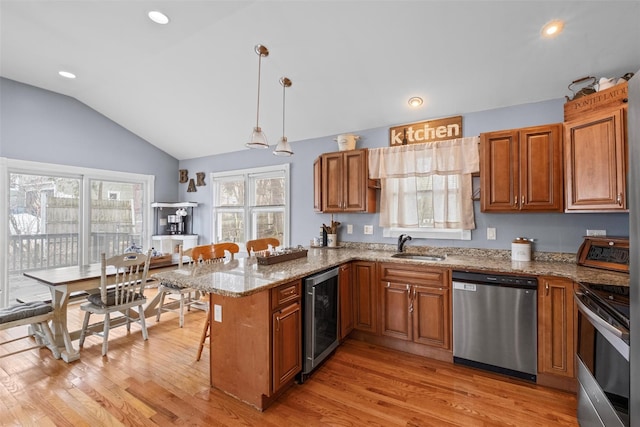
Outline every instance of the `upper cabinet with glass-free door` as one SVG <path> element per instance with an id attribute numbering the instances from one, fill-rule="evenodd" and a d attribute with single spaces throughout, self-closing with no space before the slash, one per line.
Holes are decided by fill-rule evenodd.
<path id="1" fill-rule="evenodd" d="M 563 212 L 563 190 L 562 181 L 563 177 L 562 158 L 562 123 L 484 133 L 480 135 L 480 150 L 481 208 L 482 212 Z"/>
<path id="2" fill-rule="evenodd" d="M 610 88 L 565 104 L 565 174 L 566 212 L 627 212 L 626 177 L 628 167 L 626 127 L 627 93 L 627 83 L 625 82 Z"/>
<path id="3" fill-rule="evenodd" d="M 367 149 L 356 150 L 342 151 L 322 154 L 314 163 L 314 210 L 329 213 L 352 212 L 363 212 L 374 213 L 376 209 L 376 188 L 373 181 L 368 178 Z"/>

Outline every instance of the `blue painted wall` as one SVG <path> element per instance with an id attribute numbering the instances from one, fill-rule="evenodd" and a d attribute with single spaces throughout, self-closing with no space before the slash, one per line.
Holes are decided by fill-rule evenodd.
<path id="1" fill-rule="evenodd" d="M 335 134 L 327 137 L 295 142 L 291 144 L 295 155 L 285 160 L 272 155 L 270 150 L 245 150 L 226 154 L 180 161 L 180 168 L 188 170 L 192 178 L 196 172 L 205 172 L 207 176 L 207 186 L 197 188 L 197 192 L 186 193 L 187 184 L 180 185 L 180 200 L 200 202 L 194 217 L 201 244 L 212 240 L 211 190 L 208 173 L 270 165 L 286 162 L 291 163 L 291 244 L 308 245 L 310 238 L 316 236 L 322 223 L 330 223 L 330 214 L 318 214 L 313 211 L 313 161 L 320 154 L 337 150 L 337 145 L 333 140 Z M 480 212 L 479 202 L 475 202 L 475 215 L 477 229 L 472 232 L 472 241 L 416 239 L 409 244 L 418 245 L 508 249 L 514 237 L 524 236 L 536 239 L 535 250 L 546 252 L 576 252 L 587 229 L 605 229 L 608 235 L 629 235 L 628 214 L 484 214 Z M 564 98 L 548 101 L 486 111 L 463 114 L 464 136 L 478 135 L 483 132 L 562 122 Z M 339 241 L 395 243 L 395 239 L 382 238 L 382 229 L 377 227 L 379 214 L 340 214 L 333 217 L 344 225 L 353 224 L 354 234 L 346 235 L 346 226 L 340 227 Z M 357 148 L 371 148 L 388 146 L 388 126 L 374 129 L 351 131 L 361 137 Z M 497 241 L 486 241 L 486 227 L 495 227 L 497 231 Z M 364 225 L 374 225 L 374 235 L 363 235 Z"/>
<path id="2" fill-rule="evenodd" d="M 285 159 L 271 155 L 271 150 L 246 150 L 214 156 L 178 161 L 75 99 L 0 77 L 0 157 L 155 175 L 155 201 L 195 201 L 200 203 L 194 214 L 194 231 L 199 234 L 201 244 L 212 240 L 211 191 L 208 173 L 271 165 L 287 162 L 291 164 L 291 244 L 308 245 L 309 239 L 317 235 L 320 224 L 330 222 L 330 215 L 313 213 L 313 185 L 312 162 L 320 154 L 337 150 L 335 135 L 291 143 L 296 155 Z M 629 214 L 482 214 L 476 201 L 476 230 L 472 232 L 472 241 L 424 240 L 416 239 L 409 244 L 509 249 L 511 240 L 518 235 L 536 238 L 536 250 L 548 252 L 576 252 L 586 229 L 605 229 L 609 235 L 629 235 Z M 487 111 L 463 114 L 464 136 L 477 135 L 481 132 L 560 122 L 563 118 L 563 99 L 548 101 Z M 339 239 L 345 241 L 394 243 L 394 239 L 384 239 L 378 225 L 378 214 L 340 214 L 333 218 L 343 224 L 354 224 L 354 233 L 346 236 L 346 227 L 341 227 Z M 358 146 L 370 148 L 388 146 L 388 126 L 374 129 L 351 131 L 361 136 Z M 177 184 L 178 169 L 187 169 L 194 179 L 196 172 L 205 172 L 207 185 L 187 194 L 187 184 Z M 486 241 L 486 227 L 497 227 L 497 241 Z M 374 235 L 363 235 L 363 225 L 374 225 Z"/>
<path id="3" fill-rule="evenodd" d="M 92 109 L 73 98 L 0 77 L 0 156 L 13 159 L 144 174 L 155 175 L 155 201 L 177 200 L 178 196 L 177 171 L 179 163 L 176 159 Z"/>

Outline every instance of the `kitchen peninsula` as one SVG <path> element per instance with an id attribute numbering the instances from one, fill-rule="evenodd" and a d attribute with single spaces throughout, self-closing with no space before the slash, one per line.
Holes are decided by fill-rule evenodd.
<path id="1" fill-rule="evenodd" d="M 255 257 L 235 259 L 222 264 L 199 265 L 155 274 L 156 279 L 194 288 L 210 294 L 211 337 L 210 366 L 211 385 L 261 410 L 265 409 L 293 382 L 300 363 L 301 279 L 329 268 L 354 262 L 371 266 L 372 282 L 378 282 L 375 265 L 402 266 L 406 269 L 431 268 L 440 271 L 460 270 L 487 271 L 530 276 L 552 276 L 576 282 L 596 282 L 628 286 L 629 278 L 627 274 L 582 267 L 571 261 L 571 255 L 549 256 L 542 260 L 527 262 L 513 262 L 501 251 L 488 251 L 448 248 L 422 248 L 411 246 L 412 251 L 426 251 L 447 256 L 441 261 L 420 261 L 392 258 L 395 249 L 390 245 L 370 247 L 356 244 L 348 244 L 345 248 L 337 250 L 310 248 L 307 257 L 272 265 L 259 265 Z M 451 354 L 451 347 L 440 350 L 441 354 Z M 449 305 L 452 300 L 448 297 L 443 300 Z"/>

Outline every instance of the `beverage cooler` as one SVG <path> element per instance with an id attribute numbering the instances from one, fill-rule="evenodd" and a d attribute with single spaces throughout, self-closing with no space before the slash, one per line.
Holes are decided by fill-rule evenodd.
<path id="1" fill-rule="evenodd" d="M 197 203 L 193 202 L 177 202 L 173 203 L 165 202 L 155 202 L 150 205 L 154 208 L 154 235 L 152 235 L 152 246 L 155 250 L 164 254 L 172 254 L 177 258 L 180 244 L 185 250 L 197 246 L 198 235 L 193 233 L 193 209 L 197 207 Z"/>

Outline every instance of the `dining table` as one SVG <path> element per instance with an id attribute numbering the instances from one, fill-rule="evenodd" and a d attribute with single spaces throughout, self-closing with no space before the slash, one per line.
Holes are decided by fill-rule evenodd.
<path id="1" fill-rule="evenodd" d="M 80 355 L 78 350 L 73 346 L 72 341 L 79 339 L 81 330 L 69 331 L 67 320 L 67 310 L 70 296 L 75 293 L 83 291 L 89 293 L 99 292 L 101 280 L 101 263 L 93 263 L 93 264 L 43 269 L 24 272 L 24 276 L 33 279 L 49 288 L 51 295 L 53 311 L 53 317 L 51 327 L 55 344 L 60 350 L 62 359 L 68 363 L 79 359 Z M 178 268 L 178 261 L 150 266 L 147 281 L 154 280 L 153 274 Z M 147 301 L 144 311 L 145 318 L 155 315 L 160 299 L 160 295 L 156 294 L 153 299 Z M 107 275 L 115 274 L 114 267 L 107 267 Z M 132 317 L 138 314 L 132 311 Z"/>

